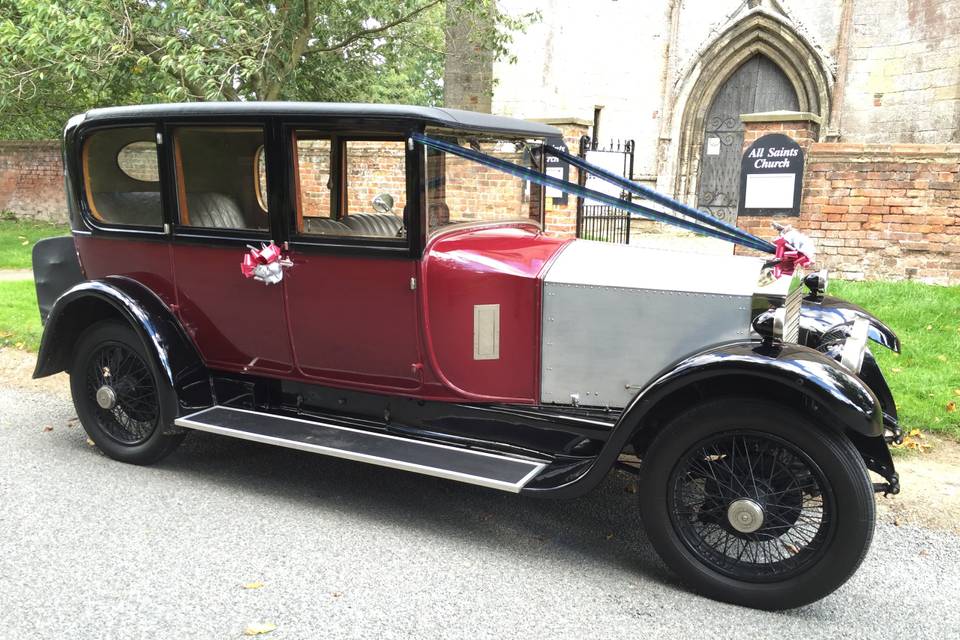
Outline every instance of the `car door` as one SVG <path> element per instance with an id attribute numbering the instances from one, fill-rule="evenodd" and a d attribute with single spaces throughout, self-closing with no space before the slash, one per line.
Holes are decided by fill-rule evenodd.
<path id="1" fill-rule="evenodd" d="M 417 315 L 416 262 L 411 256 L 404 215 L 407 203 L 407 154 L 403 138 L 386 136 L 363 138 L 316 130 L 288 128 L 284 135 L 290 167 L 290 238 L 287 255 L 293 261 L 284 278 L 290 334 L 299 371 L 308 378 L 335 385 L 384 390 L 419 388 L 419 331 Z"/>
<path id="2" fill-rule="evenodd" d="M 294 370 L 292 352 L 287 330 L 282 287 L 244 278 L 239 265 L 249 248 L 271 242 L 271 222 L 268 210 L 266 163 L 267 128 L 260 121 L 235 126 L 186 123 L 167 127 L 166 134 L 172 141 L 172 161 L 176 178 L 174 198 L 178 215 L 174 226 L 172 248 L 179 317 L 209 367 L 235 371 L 266 374 L 285 374 Z"/>

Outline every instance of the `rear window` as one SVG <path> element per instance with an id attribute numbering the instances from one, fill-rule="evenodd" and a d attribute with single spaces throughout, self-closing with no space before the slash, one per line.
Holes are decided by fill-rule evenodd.
<path id="1" fill-rule="evenodd" d="M 96 131 L 87 138 L 82 152 L 84 184 L 89 211 L 94 219 L 105 224 L 131 226 L 160 227 L 163 222 L 155 129 L 151 127 L 129 127 Z"/>

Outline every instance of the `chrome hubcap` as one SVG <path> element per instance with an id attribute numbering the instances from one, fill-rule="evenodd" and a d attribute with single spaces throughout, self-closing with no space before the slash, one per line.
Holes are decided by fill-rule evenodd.
<path id="1" fill-rule="evenodd" d="M 96 392 L 96 400 L 98 405 L 103 409 L 108 410 L 113 409 L 116 405 L 117 396 L 112 387 L 103 384 Z"/>
<path id="2" fill-rule="evenodd" d="M 764 517 L 763 510 L 758 503 L 750 499 L 744 498 L 733 501 L 727 509 L 727 519 L 731 526 L 737 531 L 741 533 L 753 533 L 760 529 L 763 523 Z"/>

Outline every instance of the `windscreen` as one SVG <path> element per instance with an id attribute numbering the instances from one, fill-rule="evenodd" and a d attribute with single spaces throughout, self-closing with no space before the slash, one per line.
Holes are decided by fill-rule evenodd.
<path id="1" fill-rule="evenodd" d="M 453 154 L 427 147 L 426 176 L 426 193 L 428 228 L 430 234 L 452 224 L 504 221 L 532 221 L 538 224 L 542 223 L 543 203 L 543 190 L 541 186 Z M 542 172 L 542 156 L 537 151 L 540 142 L 531 143 L 525 140 L 462 138 L 442 137 L 446 141 L 524 167 Z"/>

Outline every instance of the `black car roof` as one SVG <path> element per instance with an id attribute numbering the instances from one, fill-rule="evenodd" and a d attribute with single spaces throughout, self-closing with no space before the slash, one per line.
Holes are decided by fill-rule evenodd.
<path id="1" fill-rule="evenodd" d="M 225 117 L 252 116 L 322 117 L 394 119 L 451 129 L 535 137 L 560 136 L 560 130 L 548 125 L 519 119 L 447 108 L 405 105 L 303 102 L 191 102 L 187 103 L 155 104 L 111 107 L 90 110 L 84 114 L 84 121 L 136 119 L 160 119 L 168 117 L 189 116 Z"/>

